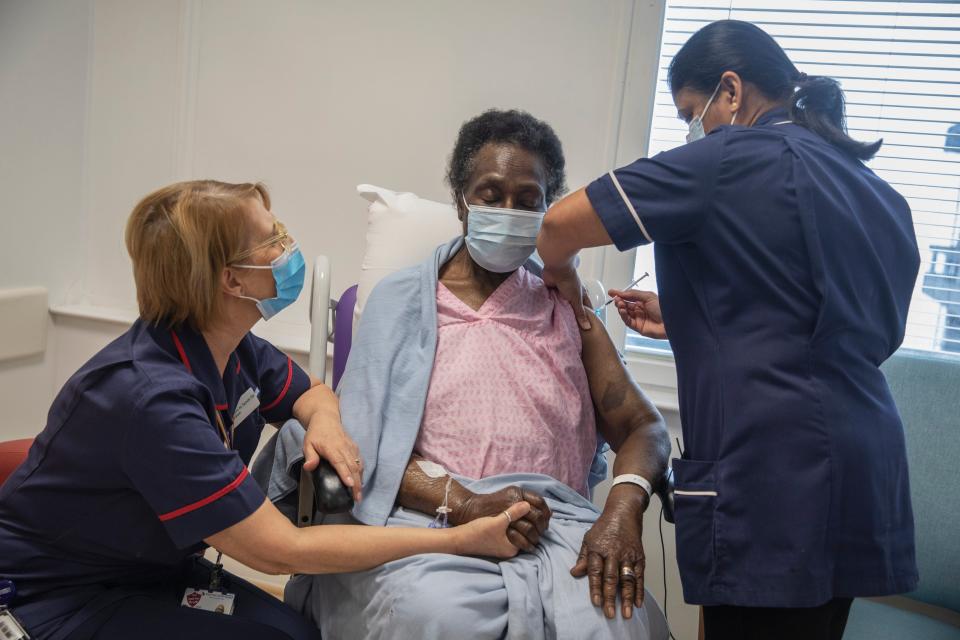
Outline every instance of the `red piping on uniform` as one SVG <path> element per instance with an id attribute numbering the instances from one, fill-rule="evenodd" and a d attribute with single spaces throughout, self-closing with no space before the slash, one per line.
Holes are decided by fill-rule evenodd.
<path id="1" fill-rule="evenodd" d="M 293 365 L 292 360 L 288 355 L 288 375 L 284 386 L 278 397 L 273 401 L 264 407 L 260 408 L 260 412 L 268 411 L 278 405 L 285 396 L 291 386 L 293 370 Z"/>
<path id="2" fill-rule="evenodd" d="M 248 470 L 245 466 L 236 479 L 224 487 L 207 497 L 195 502 L 165 514 L 159 515 L 159 520 L 163 522 L 173 519 L 205 506 L 213 502 L 237 488 L 248 475 Z"/>
<path id="3" fill-rule="evenodd" d="M 239 356 L 237 356 L 236 373 L 239 374 L 241 369 L 241 364 L 239 358 Z"/>
<path id="4" fill-rule="evenodd" d="M 219 411 L 225 411 L 229 408 L 228 404 L 224 403 L 225 404 L 217 404 L 215 405 L 215 409 Z"/>
<path id="5" fill-rule="evenodd" d="M 188 371 L 188 372 L 192 374 L 192 368 L 185 351 L 183 346 L 180 340 L 175 332 L 171 330 L 171 335 L 176 348 L 179 354 L 180 358 Z"/>

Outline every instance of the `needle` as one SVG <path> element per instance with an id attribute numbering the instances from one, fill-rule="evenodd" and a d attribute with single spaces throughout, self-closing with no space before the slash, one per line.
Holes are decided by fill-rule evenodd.
<path id="1" fill-rule="evenodd" d="M 628 290 L 638 283 L 650 275 L 647 271 L 645 273 L 626 286 L 621 290 Z M 612 298 L 599 307 L 595 308 L 594 311 L 598 311 L 602 309 L 611 303 L 616 299 Z"/>

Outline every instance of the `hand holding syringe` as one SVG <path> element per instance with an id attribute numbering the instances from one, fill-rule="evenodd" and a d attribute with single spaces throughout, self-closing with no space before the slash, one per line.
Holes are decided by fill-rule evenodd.
<path id="1" fill-rule="evenodd" d="M 645 273 L 627 285 L 623 290 L 625 291 L 631 289 L 635 285 L 641 281 L 649 276 L 649 272 L 645 272 Z M 594 309 L 595 312 L 599 312 L 605 307 L 616 300 L 616 297 L 612 297 L 607 301 L 603 304 L 599 306 Z"/>
<path id="2" fill-rule="evenodd" d="M 667 335 L 660 308 L 658 295 L 650 291 L 630 290 L 635 284 L 649 275 L 645 274 L 630 284 L 623 290 L 612 289 L 607 293 L 613 298 L 602 306 L 605 306 L 611 302 L 616 302 L 616 306 L 621 318 L 626 326 L 647 338 L 658 339 L 666 339 Z"/>

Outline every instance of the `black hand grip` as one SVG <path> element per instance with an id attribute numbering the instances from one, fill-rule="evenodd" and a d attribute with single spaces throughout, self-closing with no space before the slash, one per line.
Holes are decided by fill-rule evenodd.
<path id="1" fill-rule="evenodd" d="M 330 463 L 321 458 L 320 463 L 314 471 L 307 473 L 313 484 L 314 505 L 316 510 L 323 514 L 341 513 L 350 510 L 354 504 L 351 492 L 343 483 Z M 290 476 L 299 482 L 303 463 L 301 462 L 292 467 L 289 472 Z"/>
<path id="2" fill-rule="evenodd" d="M 321 458 L 319 466 L 311 473 L 315 489 L 315 499 L 317 510 L 326 514 L 341 513 L 350 510 L 354 503 L 350 490 L 344 485 L 337 473 L 330 463 Z"/>
<path id="3" fill-rule="evenodd" d="M 663 517 L 669 523 L 673 524 L 675 520 L 674 513 L 674 476 L 672 467 L 668 467 L 655 492 L 660 499 L 663 509 Z"/>

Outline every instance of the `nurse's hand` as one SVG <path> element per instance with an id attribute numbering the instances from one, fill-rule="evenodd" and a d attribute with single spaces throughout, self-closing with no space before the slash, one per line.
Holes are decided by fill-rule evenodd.
<path id="1" fill-rule="evenodd" d="M 667 335 L 660 308 L 659 299 L 655 293 L 647 291 L 633 290 L 622 291 L 611 288 L 608 293 L 615 301 L 614 303 L 625 325 L 644 336 L 653 339 L 666 339 Z"/>
<path id="2" fill-rule="evenodd" d="M 588 310 L 587 306 L 589 298 L 585 289 L 575 268 L 569 267 L 556 268 L 544 267 L 542 274 L 542 278 L 545 284 L 549 287 L 557 289 L 558 293 L 571 305 L 578 323 L 583 331 L 589 331 L 591 326 L 588 316 Z"/>
<path id="3" fill-rule="evenodd" d="M 631 618 L 634 607 L 642 606 L 644 595 L 644 580 L 645 558 L 642 543 L 642 511 L 616 502 L 611 503 L 608 497 L 608 505 L 591 529 L 585 535 L 577 562 L 570 572 L 575 577 L 588 576 L 590 596 L 593 604 L 602 608 L 606 618 L 613 619 L 616 615 L 616 604 L 618 591 L 621 597 L 621 612 L 624 618 Z"/>
<path id="4" fill-rule="evenodd" d="M 457 552 L 462 555 L 469 555 L 493 557 L 504 559 L 514 557 L 518 552 L 518 548 L 507 535 L 512 523 L 523 519 L 529 513 L 531 506 L 526 502 L 516 502 L 495 515 L 479 518 L 466 524 L 455 527 L 450 530 L 458 537 Z"/>
<path id="5" fill-rule="evenodd" d="M 459 504 L 453 505 L 454 509 L 450 516 L 450 521 L 456 525 L 501 513 L 513 504 L 526 503 L 530 505 L 530 509 L 522 517 L 513 519 L 507 530 L 507 536 L 511 543 L 525 551 L 532 552 L 548 526 L 552 513 L 542 496 L 535 492 L 512 485 L 493 493 L 487 494 L 471 494 Z"/>
<path id="6" fill-rule="evenodd" d="M 310 418 L 304 439 L 304 468 L 311 471 L 317 467 L 321 457 L 330 462 L 343 482 L 351 491 L 354 501 L 358 503 L 362 500 L 362 481 L 363 463 L 358 446 L 344 431 L 338 416 L 327 415 L 317 412 Z"/>

